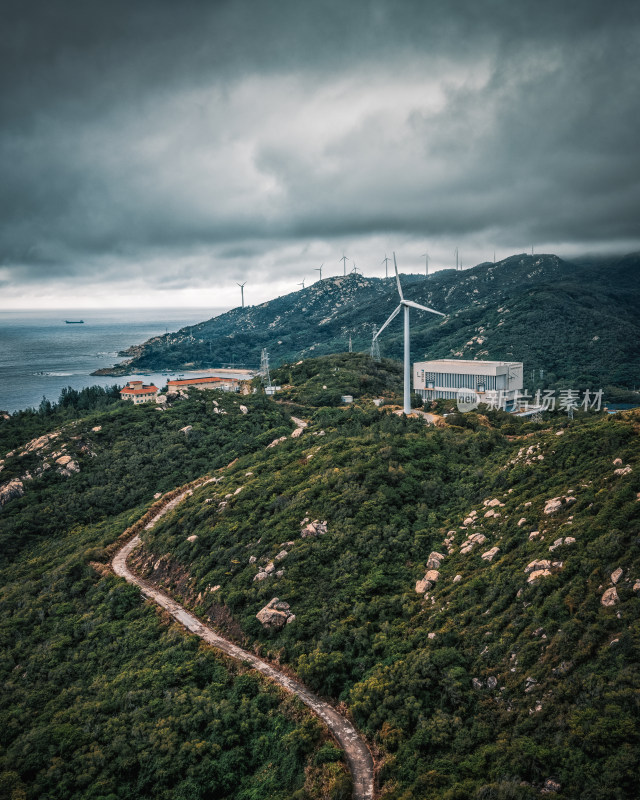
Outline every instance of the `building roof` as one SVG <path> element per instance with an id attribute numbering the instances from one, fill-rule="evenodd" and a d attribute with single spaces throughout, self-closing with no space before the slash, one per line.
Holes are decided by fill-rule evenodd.
<path id="1" fill-rule="evenodd" d="M 523 362 L 511 361 L 497 361 L 470 359 L 435 359 L 418 362 L 417 363 L 425 363 L 452 366 L 494 366 L 492 367 L 502 366 L 521 365 Z"/>
<path id="2" fill-rule="evenodd" d="M 141 395 L 145 394 L 156 393 L 160 390 L 154 385 L 143 385 L 137 385 L 133 387 L 129 385 L 120 390 L 120 394 L 137 395 Z M 131 382 L 138 384 L 143 382 Z"/>
<path id="3" fill-rule="evenodd" d="M 168 385 L 171 386 L 190 385 L 206 383 L 237 381 L 237 378 L 229 377 L 205 376 L 207 377 L 194 378 L 186 379 L 168 380 Z"/>

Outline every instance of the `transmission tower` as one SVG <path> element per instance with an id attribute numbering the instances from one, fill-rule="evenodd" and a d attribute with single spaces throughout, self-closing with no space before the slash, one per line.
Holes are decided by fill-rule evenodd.
<path id="1" fill-rule="evenodd" d="M 377 363 L 381 362 L 381 357 L 379 343 L 377 336 L 377 329 L 374 325 L 373 329 L 372 340 L 370 351 L 370 355 L 372 360 Z"/>
<path id="2" fill-rule="evenodd" d="M 261 352 L 261 362 L 260 369 L 259 373 L 263 379 L 263 382 L 267 384 L 267 386 L 271 386 L 270 374 L 269 369 L 269 358 L 268 353 L 266 348 L 263 348 Z"/>

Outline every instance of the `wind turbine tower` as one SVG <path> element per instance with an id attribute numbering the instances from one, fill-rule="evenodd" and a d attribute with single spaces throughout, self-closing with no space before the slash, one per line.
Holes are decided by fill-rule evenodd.
<path id="1" fill-rule="evenodd" d="M 298 285 L 302 287 L 303 290 L 305 287 L 305 280 L 307 280 L 303 278 L 302 282 L 297 284 Z"/>
<path id="2" fill-rule="evenodd" d="M 373 361 L 377 363 L 381 362 L 381 357 L 379 343 L 377 337 L 377 329 L 374 325 L 373 332 L 372 341 L 370 351 L 370 356 Z"/>
<path id="3" fill-rule="evenodd" d="M 339 258 L 339 262 L 342 261 L 343 263 L 343 275 L 346 276 L 346 261 L 349 260 L 346 256 L 346 255 L 343 254 L 343 256 L 340 260 Z"/>
<path id="4" fill-rule="evenodd" d="M 426 258 L 426 275 L 428 278 L 429 272 L 429 255 L 430 254 L 426 253 L 422 256 Z"/>
<path id="5" fill-rule="evenodd" d="M 241 307 L 244 308 L 244 287 L 246 283 L 246 280 L 245 282 L 241 284 L 240 283 L 236 284 L 241 288 Z"/>
<path id="6" fill-rule="evenodd" d="M 319 279 L 321 282 L 322 278 L 322 273 L 323 263 L 320 268 L 314 268 L 314 271 L 318 271 L 319 273 Z"/>
<path id="7" fill-rule="evenodd" d="M 384 263 L 385 265 L 385 278 L 388 278 L 388 263 L 390 260 L 385 253 L 385 257 L 381 263 Z"/>
<path id="8" fill-rule="evenodd" d="M 459 269 L 459 265 L 458 248 L 455 249 L 456 265 L 456 271 L 460 270 Z"/>
<path id="9" fill-rule="evenodd" d="M 443 313 L 404 298 L 399 278 L 395 254 L 394 252 L 393 257 L 397 287 L 400 299 L 400 303 L 392 313 L 380 329 L 374 336 L 374 340 L 378 338 L 382 332 L 403 309 L 404 313 L 404 409 L 404 413 L 408 415 L 411 411 L 410 397 L 411 391 L 410 337 L 410 308 L 429 312 L 445 317 Z"/>

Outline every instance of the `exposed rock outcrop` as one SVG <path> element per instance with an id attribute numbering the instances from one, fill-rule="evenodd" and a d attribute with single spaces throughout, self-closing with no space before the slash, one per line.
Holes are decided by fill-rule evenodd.
<path id="1" fill-rule="evenodd" d="M 24 485 L 22 480 L 16 478 L 0 485 L 0 506 L 3 506 L 12 499 L 20 497 L 24 495 Z"/>
<path id="2" fill-rule="evenodd" d="M 256 617 L 266 629 L 272 629 L 279 630 L 287 624 L 295 620 L 295 615 L 291 613 L 289 604 L 275 597 L 257 613 Z"/>
<path id="3" fill-rule="evenodd" d="M 619 598 L 616 587 L 611 587 L 604 592 L 601 599 L 601 604 L 606 607 L 610 607 L 615 605 L 619 602 Z"/>

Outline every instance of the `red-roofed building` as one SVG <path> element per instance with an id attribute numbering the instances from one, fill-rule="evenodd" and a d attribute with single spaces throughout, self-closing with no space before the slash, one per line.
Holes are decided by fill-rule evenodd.
<path id="1" fill-rule="evenodd" d="M 153 384 L 147 385 L 140 381 L 135 381 L 130 381 L 120 392 L 121 399 L 133 401 L 134 405 L 155 400 L 160 390 Z"/>
<path id="2" fill-rule="evenodd" d="M 225 391 L 237 391 L 239 387 L 239 379 L 230 377 L 207 376 L 185 379 L 169 380 L 168 385 L 167 394 L 175 394 L 190 388 L 201 389 L 215 389 Z"/>

